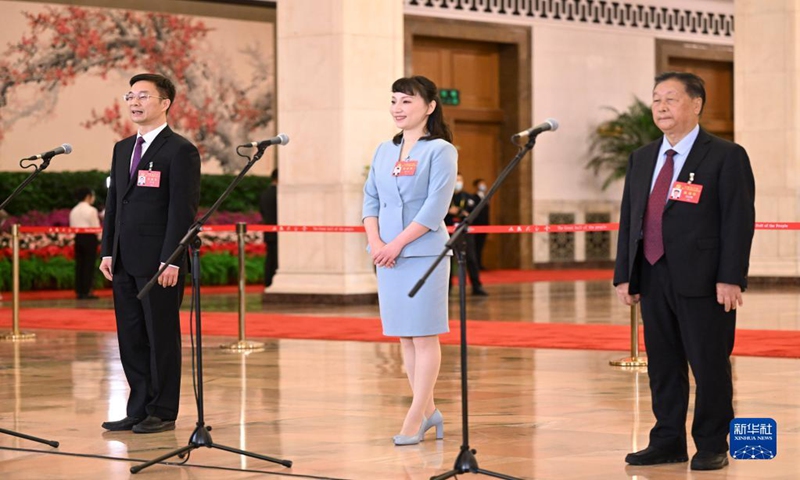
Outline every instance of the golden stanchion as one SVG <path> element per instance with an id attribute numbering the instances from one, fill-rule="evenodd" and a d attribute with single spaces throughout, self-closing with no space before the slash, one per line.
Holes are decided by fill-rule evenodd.
<path id="1" fill-rule="evenodd" d="M 639 355 L 639 347 L 638 310 L 637 305 L 632 305 L 630 314 L 631 318 L 631 356 L 617 360 L 613 360 L 608 363 L 612 366 L 631 367 L 642 367 L 647 366 L 647 358 Z"/>
<path id="2" fill-rule="evenodd" d="M 238 247 L 239 273 L 238 280 L 239 306 L 239 338 L 237 342 L 221 345 L 220 348 L 236 352 L 251 353 L 257 351 L 262 351 L 265 347 L 264 343 L 258 342 L 250 342 L 245 339 L 245 313 L 246 309 L 245 302 L 245 285 L 246 281 L 245 264 L 245 243 L 246 223 L 242 222 L 237 222 L 236 228 Z"/>
<path id="3" fill-rule="evenodd" d="M 15 223 L 12 227 L 12 331 L 6 334 L 0 335 L 0 340 L 4 340 L 16 342 L 19 341 L 27 341 L 34 340 L 36 336 L 34 333 L 29 333 L 21 332 L 19 326 L 19 225 Z"/>

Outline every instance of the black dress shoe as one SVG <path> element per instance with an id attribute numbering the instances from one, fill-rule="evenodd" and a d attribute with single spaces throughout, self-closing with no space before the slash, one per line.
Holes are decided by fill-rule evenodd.
<path id="1" fill-rule="evenodd" d="M 693 457 L 690 465 L 692 470 L 718 470 L 728 465 L 727 452 L 723 453 L 715 453 L 704 451 L 698 451 Z"/>
<path id="2" fill-rule="evenodd" d="M 132 428 L 133 433 L 156 433 L 173 430 L 175 429 L 175 420 L 164 420 L 154 416 L 150 415 Z"/>
<path id="3" fill-rule="evenodd" d="M 486 296 L 490 295 L 480 286 L 478 286 L 473 288 L 472 293 L 475 296 Z"/>
<path id="4" fill-rule="evenodd" d="M 679 463 L 688 461 L 688 456 L 685 451 L 663 450 L 656 447 L 648 446 L 647 448 L 638 452 L 628 454 L 625 459 L 626 463 L 633 465 L 652 465 L 670 463 Z"/>
<path id="5" fill-rule="evenodd" d="M 102 428 L 111 431 L 126 431 L 131 430 L 134 426 L 142 421 L 142 418 L 132 417 L 125 417 L 124 419 L 117 421 L 108 421 L 102 423 Z"/>

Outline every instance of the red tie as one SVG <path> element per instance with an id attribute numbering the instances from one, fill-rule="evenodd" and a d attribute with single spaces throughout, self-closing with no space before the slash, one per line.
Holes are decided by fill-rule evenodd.
<path id="1" fill-rule="evenodd" d="M 143 150 L 142 146 L 145 141 L 143 137 L 139 136 L 137 139 L 131 163 L 130 175 L 132 179 L 136 174 L 136 170 L 141 159 Z"/>
<path id="2" fill-rule="evenodd" d="M 653 265 L 663 256 L 664 252 L 662 226 L 663 214 L 668 192 L 672 181 L 674 166 L 673 156 L 678 152 L 671 149 L 666 151 L 666 160 L 657 177 L 648 201 L 644 221 L 643 237 L 644 255 L 648 262 Z"/>

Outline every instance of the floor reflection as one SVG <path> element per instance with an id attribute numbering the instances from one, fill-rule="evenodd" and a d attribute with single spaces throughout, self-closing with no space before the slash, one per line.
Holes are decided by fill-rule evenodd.
<path id="1" fill-rule="evenodd" d="M 411 398 L 398 344 L 264 339 L 264 351 L 247 354 L 234 353 L 217 347 L 232 338 L 204 337 L 204 417 L 216 443 L 294 461 L 290 469 L 211 448 L 193 451 L 190 463 L 332 478 L 363 479 L 423 479 L 451 469 L 462 441 L 459 347 L 444 346 L 443 363 L 435 399 L 445 418 L 445 440 L 436 442 L 431 434 L 420 446 L 394 448 L 390 437 L 397 432 Z M 646 371 L 610 368 L 607 361 L 624 356 L 626 352 L 609 352 L 469 347 L 469 441 L 482 468 L 524 478 L 608 479 L 619 478 L 676 479 L 702 478 L 689 472 L 686 464 L 634 469 L 624 466 L 625 453 L 644 447 L 652 420 Z M 124 416 L 127 385 L 119 363 L 115 333 L 39 331 L 34 342 L 0 342 L 0 427 L 61 441 L 59 451 L 149 459 L 186 444 L 198 420 L 186 337 L 181 412 L 176 431 L 153 435 L 102 432 L 100 422 Z M 796 406 L 800 360 L 734 357 L 736 416 L 771 417 L 778 421 L 780 436 L 778 457 L 762 462 L 731 461 L 730 467 L 707 478 L 780 479 L 800 477 L 796 459 L 800 451 L 800 420 Z M 490 285 L 488 298 L 468 298 L 467 318 L 480 321 L 548 322 L 628 325 L 629 310 L 618 303 L 609 282 L 593 282 Z M 130 463 L 0 449 L 0 478 L 14 480 L 35 478 L 128 479 Z M 745 294 L 745 307 L 739 311 L 739 328 L 797 330 L 799 300 L 794 290 L 753 289 Z M 247 310 L 333 317 L 344 316 L 377 317 L 377 306 L 349 307 L 265 304 L 253 293 L 247 297 Z M 146 470 L 147 479 L 204 479 L 257 478 L 255 474 L 158 465 Z M 203 309 L 236 310 L 236 295 L 205 295 Z M 26 440 L 0 434 L 0 447 L 50 450 Z M 23 309 L 39 306 L 78 306 L 74 300 L 24 302 Z M 458 318 L 457 296 L 451 297 L 451 318 Z M 110 299 L 92 302 L 92 308 L 110 308 Z"/>

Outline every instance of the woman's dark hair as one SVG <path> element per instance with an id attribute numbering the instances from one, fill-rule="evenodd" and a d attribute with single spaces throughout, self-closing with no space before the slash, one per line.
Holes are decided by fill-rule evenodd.
<path id="1" fill-rule="evenodd" d="M 706 92 L 704 86 L 704 82 L 702 78 L 694 74 L 685 72 L 678 72 L 671 71 L 662 73 L 655 77 L 655 87 L 666 80 L 677 80 L 683 84 L 686 92 L 690 98 L 701 98 L 701 107 L 700 114 L 702 114 L 706 101 Z"/>
<path id="2" fill-rule="evenodd" d="M 434 101 L 437 103 L 434 110 L 428 117 L 426 127 L 428 134 L 420 139 L 423 140 L 431 140 L 440 138 L 452 143 L 452 134 L 444 119 L 441 99 L 439 97 L 437 86 L 428 78 L 421 76 L 414 76 L 410 77 L 404 77 L 395 81 L 392 86 L 392 93 L 403 93 L 407 95 L 415 95 L 421 97 L 427 105 Z M 404 133 L 400 132 L 393 139 L 393 144 L 400 145 Z"/>

